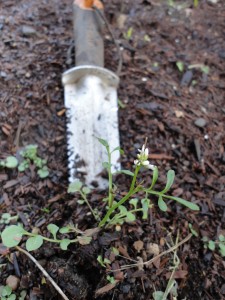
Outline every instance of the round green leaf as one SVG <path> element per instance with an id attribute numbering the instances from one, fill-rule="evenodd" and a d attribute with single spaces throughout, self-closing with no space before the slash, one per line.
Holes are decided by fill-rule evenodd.
<path id="1" fill-rule="evenodd" d="M 69 184 L 68 191 L 68 193 L 74 193 L 78 191 L 80 191 L 80 190 L 82 186 L 82 185 L 81 181 L 78 180 L 74 182 Z"/>
<path id="2" fill-rule="evenodd" d="M 60 248 L 63 250 L 67 250 L 68 246 L 71 242 L 69 239 L 63 239 L 60 243 Z"/>
<path id="3" fill-rule="evenodd" d="M 167 210 L 167 205 L 163 199 L 162 196 L 159 196 L 158 201 L 158 205 L 161 211 L 166 212 Z"/>
<path id="4" fill-rule="evenodd" d="M 10 300 L 16 300 L 16 295 L 15 294 L 11 294 L 7 299 Z"/>
<path id="5" fill-rule="evenodd" d="M 215 242 L 211 240 L 208 242 L 208 248 L 212 251 L 216 250 L 215 249 Z"/>
<path id="6" fill-rule="evenodd" d="M 59 228 L 57 225 L 53 224 L 49 224 L 47 227 L 47 229 L 48 229 L 51 234 L 52 232 L 52 234 L 55 240 L 56 238 L 56 233 L 58 232 Z"/>
<path id="7" fill-rule="evenodd" d="M 1 296 L 9 296 L 12 292 L 12 288 L 7 285 L 5 286 L 4 286 L 1 292 Z"/>
<path id="8" fill-rule="evenodd" d="M 44 178 L 48 177 L 49 173 L 48 169 L 45 165 L 43 168 L 38 170 L 38 172 L 37 172 L 40 178 Z"/>
<path id="9" fill-rule="evenodd" d="M 84 192 L 82 193 L 89 194 L 91 191 L 92 190 L 88 187 L 83 187 L 82 191 Z"/>
<path id="10" fill-rule="evenodd" d="M 26 242 L 26 248 L 28 251 L 32 251 L 36 250 L 42 246 L 43 242 L 43 237 L 39 235 L 36 236 L 32 237 L 30 237 Z"/>
<path id="11" fill-rule="evenodd" d="M 126 221 L 128 222 L 132 222 L 136 220 L 136 218 L 134 214 L 130 212 L 128 212 L 126 216 Z"/>
<path id="12" fill-rule="evenodd" d="M 218 238 L 220 240 L 218 241 L 225 242 L 225 235 L 224 237 L 221 233 Z"/>
<path id="13" fill-rule="evenodd" d="M 9 248 L 17 246 L 20 242 L 22 238 L 22 237 L 26 231 L 21 227 L 20 226 L 12 225 L 3 230 L 3 231 L 1 235 L 2 241 L 5 246 Z"/>
<path id="14" fill-rule="evenodd" d="M 8 168 L 13 168 L 17 167 L 18 163 L 18 161 L 14 156 L 10 156 L 6 158 L 5 162 L 5 166 Z"/>
<path id="15" fill-rule="evenodd" d="M 225 257 L 225 245 L 223 243 L 219 243 L 219 251 L 222 257 Z"/>

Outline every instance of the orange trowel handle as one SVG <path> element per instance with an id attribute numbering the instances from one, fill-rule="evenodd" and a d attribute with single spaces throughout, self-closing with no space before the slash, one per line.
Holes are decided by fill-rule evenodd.
<path id="1" fill-rule="evenodd" d="M 102 32 L 103 26 L 103 21 L 100 15 L 97 10 L 92 7 L 95 7 L 103 12 L 103 7 L 102 3 L 98 0 L 75 0 L 73 5 L 74 17 L 74 24 L 75 46 L 75 50 L 76 66 L 85 65 L 92 65 L 97 66 L 104 67 L 104 49 Z"/>

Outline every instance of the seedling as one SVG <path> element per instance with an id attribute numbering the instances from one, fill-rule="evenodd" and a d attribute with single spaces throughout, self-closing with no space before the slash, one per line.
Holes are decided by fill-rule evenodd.
<path id="1" fill-rule="evenodd" d="M 181 73 L 184 71 L 184 63 L 180 61 L 176 62 L 176 65 L 178 69 Z"/>
<path id="2" fill-rule="evenodd" d="M 1 286 L 0 288 L 0 292 L 1 300 L 14 300 L 16 299 L 16 295 L 12 293 L 12 288 L 7 285 L 5 286 Z"/>
<path id="3" fill-rule="evenodd" d="M 0 160 L 0 167 L 4 167 L 10 169 L 16 168 L 18 164 L 18 161 L 16 157 L 12 156 L 8 156 L 5 160 Z"/>
<path id="4" fill-rule="evenodd" d="M 111 264 L 111 261 L 106 258 L 104 258 L 104 261 L 101 255 L 100 254 L 97 258 L 97 260 L 102 267 L 106 268 L 106 264 Z"/>
<path id="5" fill-rule="evenodd" d="M 130 40 L 132 36 L 133 32 L 133 28 L 131 27 L 126 31 L 128 32 L 124 33 L 124 38 L 128 40 Z"/>
<path id="6" fill-rule="evenodd" d="M 66 250 L 69 245 L 77 242 L 83 245 L 90 244 L 94 232 L 98 231 L 100 227 L 119 226 L 126 222 L 134 222 L 137 218 L 136 214 L 141 211 L 143 220 L 147 220 L 149 210 L 153 205 L 152 198 L 156 196 L 158 206 L 161 211 L 167 212 L 167 200 L 172 200 L 177 202 L 192 210 L 198 211 L 199 207 L 195 204 L 181 198 L 167 195 L 175 179 L 175 173 L 172 169 L 167 172 L 167 180 L 165 188 L 158 192 L 154 188 L 158 178 L 158 168 L 150 163 L 148 159 L 148 150 L 145 143 L 142 148 L 138 150 L 137 158 L 134 161 L 134 172 L 127 170 L 122 170 L 119 172 L 132 177 L 130 188 L 126 194 L 118 200 L 115 197 L 116 187 L 113 183 L 113 175 L 111 169 L 111 156 L 114 151 L 119 151 L 123 153 L 119 146 L 111 151 L 108 142 L 98 137 L 99 142 L 105 147 L 108 155 L 108 162 L 103 162 L 103 165 L 106 169 L 108 173 L 108 181 L 109 183 L 108 196 L 104 199 L 107 203 L 105 216 L 100 221 L 98 212 L 92 208 L 86 196 L 92 191 L 78 180 L 70 185 L 67 192 L 72 193 L 78 192 L 91 211 L 97 222 L 99 222 L 97 229 L 90 229 L 82 232 L 75 227 L 71 225 L 61 228 L 54 224 L 50 224 L 46 227 L 51 234 L 52 238 L 46 237 L 36 233 L 30 233 L 18 225 L 12 225 L 5 228 L 1 235 L 3 243 L 7 248 L 15 247 L 19 244 L 24 236 L 27 236 L 26 248 L 29 252 L 40 248 L 44 241 L 52 242 L 58 244 L 62 250 Z M 152 178 L 151 183 L 144 187 L 144 181 L 137 182 L 137 178 L 142 167 L 152 171 Z M 24 157 L 34 160 L 36 159 L 36 147 L 30 147 L 23 153 Z M 77 234 L 76 238 L 70 239 L 68 237 L 60 239 L 56 236 L 59 234 Z M 100 264 L 104 265 L 109 262 L 99 256 L 98 260 Z M 225 242 L 221 239 L 220 251 L 225 254 L 225 250 L 221 244 Z M 132 208 L 130 210 L 123 204 L 129 203 Z M 141 198 L 139 195 L 141 192 Z"/>
<path id="7" fill-rule="evenodd" d="M 211 69 L 207 66 L 203 64 L 192 64 L 194 65 L 189 65 L 188 69 L 200 69 L 202 73 L 209 74 L 210 70 Z"/>
<path id="8" fill-rule="evenodd" d="M 218 250 L 221 256 L 224 257 L 225 257 L 225 236 L 221 234 L 220 236 L 219 234 L 218 240 L 214 241 L 209 239 L 208 237 L 204 236 L 202 239 L 202 240 L 204 244 L 204 248 L 208 249 L 214 252 L 216 250 Z"/>
<path id="9" fill-rule="evenodd" d="M 37 172 L 40 178 L 44 178 L 48 177 L 49 173 L 47 166 L 46 167 L 47 162 L 45 159 L 41 159 L 37 154 L 37 150 L 38 146 L 36 145 L 28 145 L 24 149 L 20 151 L 20 155 L 23 157 L 23 161 L 19 164 L 18 169 L 21 173 L 22 172 L 29 168 L 29 167 L 31 163 L 35 165 L 38 170 Z"/>
<path id="10" fill-rule="evenodd" d="M 18 218 L 17 214 L 16 216 L 10 216 L 12 215 L 8 213 L 4 213 L 1 215 L 0 224 L 8 224 L 13 220 L 17 220 Z"/>

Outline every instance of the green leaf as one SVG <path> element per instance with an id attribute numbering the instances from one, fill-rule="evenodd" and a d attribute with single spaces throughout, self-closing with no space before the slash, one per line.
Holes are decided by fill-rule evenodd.
<path id="1" fill-rule="evenodd" d="M 152 189 L 157 181 L 158 177 L 158 169 L 156 166 L 153 171 L 153 175 L 151 185 L 149 189 L 147 190 L 152 190 Z"/>
<path id="2" fill-rule="evenodd" d="M 184 71 L 184 66 L 183 62 L 179 61 L 175 63 L 177 64 L 176 65 L 179 71 L 182 72 Z"/>
<path id="3" fill-rule="evenodd" d="M 218 238 L 220 240 L 218 241 L 225 242 L 225 235 L 224 237 L 221 233 Z"/>
<path id="4" fill-rule="evenodd" d="M 136 220 L 136 218 L 134 214 L 130 212 L 128 212 L 126 216 L 126 222 L 132 222 Z"/>
<path id="5" fill-rule="evenodd" d="M 188 226 L 189 224 L 189 228 L 193 236 L 198 237 L 198 235 L 197 231 L 194 230 L 192 224 L 189 223 Z"/>
<path id="6" fill-rule="evenodd" d="M 211 240 L 208 242 L 208 247 L 211 251 L 215 251 L 215 242 Z"/>
<path id="7" fill-rule="evenodd" d="M 219 243 L 219 251 L 222 257 L 225 257 L 225 244 L 221 243 Z"/>
<path id="8" fill-rule="evenodd" d="M 101 255 L 98 255 L 97 260 L 102 267 L 106 267 L 103 261 L 103 259 Z"/>
<path id="9" fill-rule="evenodd" d="M 129 40 L 131 39 L 133 31 L 133 29 L 134 28 L 130 27 L 125 35 L 125 38 Z"/>
<path id="10" fill-rule="evenodd" d="M 209 74 L 210 68 L 208 66 L 204 65 L 201 67 L 201 71 L 206 74 Z"/>
<path id="11" fill-rule="evenodd" d="M 19 172 L 24 172 L 28 167 L 29 169 L 29 162 L 26 160 L 23 161 L 23 162 L 19 164 L 18 168 Z"/>
<path id="12" fill-rule="evenodd" d="M 12 225 L 3 230 L 3 231 L 1 235 L 2 241 L 5 246 L 9 248 L 17 246 L 20 242 L 22 238 L 22 236 L 27 232 L 21 227 L 16 225 Z"/>
<path id="13" fill-rule="evenodd" d="M 16 295 L 15 294 L 11 294 L 8 298 L 8 300 L 15 300 L 16 299 Z"/>
<path id="14" fill-rule="evenodd" d="M 170 199 L 176 201 L 181 204 L 185 206 L 194 211 L 198 211 L 200 210 L 198 205 L 197 205 L 193 203 L 178 197 L 171 196 L 165 195 L 162 196 L 165 198 Z"/>
<path id="15" fill-rule="evenodd" d="M 107 162 L 103 162 L 102 165 L 105 169 L 109 170 L 111 167 L 113 165 Z"/>
<path id="16" fill-rule="evenodd" d="M 37 235 L 33 237 L 30 237 L 26 242 L 26 249 L 29 251 L 33 251 L 38 249 L 42 246 L 43 242 L 43 237 L 41 235 Z"/>
<path id="17" fill-rule="evenodd" d="M 118 207 L 118 208 L 121 214 L 126 215 L 127 213 L 127 208 L 125 206 L 121 205 Z"/>
<path id="18" fill-rule="evenodd" d="M 67 192 L 70 193 L 76 193 L 74 192 L 80 191 L 80 190 L 82 186 L 82 182 L 78 180 L 77 180 L 74 182 L 69 184 L 69 186 Z"/>
<path id="19" fill-rule="evenodd" d="M 166 212 L 167 210 L 167 205 L 163 199 L 162 196 L 159 196 L 158 201 L 158 205 L 161 211 Z"/>
<path id="20" fill-rule="evenodd" d="M 5 286 L 4 286 L 1 292 L 1 295 L 4 296 L 9 296 L 12 292 L 12 288 L 7 285 Z"/>
<path id="21" fill-rule="evenodd" d="M 133 177 L 134 175 L 134 173 L 128 170 L 123 170 L 119 171 L 119 172 Z"/>
<path id="22" fill-rule="evenodd" d="M 153 292 L 153 296 L 152 294 L 154 300 L 163 300 L 164 293 L 161 291 L 157 291 Z"/>
<path id="23" fill-rule="evenodd" d="M 84 194 L 89 194 L 91 191 L 92 190 L 88 187 L 83 187 L 82 191 L 83 191 Z"/>
<path id="24" fill-rule="evenodd" d="M 105 258 L 104 259 L 104 264 L 111 264 L 111 261 L 109 259 Z"/>
<path id="25" fill-rule="evenodd" d="M 174 170 L 169 170 L 167 173 L 167 180 L 166 187 L 160 192 L 162 193 L 166 193 L 171 187 L 174 181 L 175 175 L 175 174 Z"/>
<path id="26" fill-rule="evenodd" d="M 209 240 L 207 236 L 203 236 L 202 241 L 205 243 L 209 241 L 207 240 Z"/>
<path id="27" fill-rule="evenodd" d="M 137 208 L 138 199 L 136 198 L 134 198 L 130 200 L 129 203 L 134 206 L 135 211 Z"/>
<path id="28" fill-rule="evenodd" d="M 19 300 L 24 300 L 27 294 L 26 290 L 22 290 L 20 293 L 20 295 Z"/>
<path id="29" fill-rule="evenodd" d="M 60 248 L 63 250 L 67 250 L 68 247 L 71 242 L 69 239 L 63 239 L 60 243 Z"/>
<path id="30" fill-rule="evenodd" d="M 70 228 L 68 227 L 63 227 L 58 231 L 62 234 L 69 233 L 70 232 Z"/>
<path id="31" fill-rule="evenodd" d="M 5 161 L 1 160 L 0 161 L 0 167 L 5 167 Z"/>
<path id="32" fill-rule="evenodd" d="M 114 148 L 111 153 L 116 152 L 114 151 L 119 151 L 121 155 L 125 153 L 124 152 L 119 146 L 115 148 Z"/>
<path id="33" fill-rule="evenodd" d="M 98 138 L 97 136 L 98 141 L 104 146 L 107 148 L 109 148 L 109 145 L 107 141 L 101 138 Z"/>
<path id="34" fill-rule="evenodd" d="M 112 250 L 112 251 L 117 257 L 119 254 L 119 252 L 117 248 L 113 247 Z"/>
<path id="35" fill-rule="evenodd" d="M 53 224 L 49 224 L 47 227 L 48 231 L 52 234 L 55 240 L 56 240 L 56 235 L 59 229 L 59 227 L 57 225 Z"/>
<path id="36" fill-rule="evenodd" d="M 45 165 L 43 168 L 38 170 L 37 172 L 40 178 L 44 179 L 44 178 L 48 177 L 49 173 L 48 169 Z"/>
<path id="37" fill-rule="evenodd" d="M 118 104 L 119 108 L 124 109 L 126 106 L 118 97 Z"/>
<path id="38" fill-rule="evenodd" d="M 107 277 L 106 277 L 108 281 L 112 284 L 116 283 L 115 282 L 115 280 L 113 276 L 107 275 Z"/>
<path id="39" fill-rule="evenodd" d="M 79 199 L 81 200 L 77 200 L 77 202 L 79 205 L 83 205 L 85 202 L 86 201 Z"/>
<path id="40" fill-rule="evenodd" d="M 6 158 L 5 162 L 5 166 L 8 168 L 13 168 L 17 167 L 18 163 L 18 161 L 14 156 L 10 156 Z"/>
<path id="41" fill-rule="evenodd" d="M 142 219 L 145 220 L 148 218 L 148 213 L 150 202 L 150 200 L 146 198 L 145 198 L 141 200 L 142 205 L 143 213 Z"/>

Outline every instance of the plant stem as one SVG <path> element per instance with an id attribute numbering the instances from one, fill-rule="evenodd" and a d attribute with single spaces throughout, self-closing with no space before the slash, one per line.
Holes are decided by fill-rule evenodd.
<path id="1" fill-rule="evenodd" d="M 110 149 L 107 149 L 108 155 L 108 163 L 109 161 L 108 174 L 109 186 L 108 197 L 109 195 L 108 204 L 109 208 L 111 208 L 113 203 L 113 199 L 112 186 L 113 185 L 112 180 L 111 164 L 111 154 L 109 150 Z"/>
<path id="2" fill-rule="evenodd" d="M 105 225 L 105 224 L 112 213 L 115 209 L 116 209 L 126 201 L 134 194 L 138 191 L 139 191 L 139 187 L 135 188 L 134 188 L 136 181 L 137 176 L 140 169 L 140 166 L 137 166 L 135 170 L 135 172 L 132 181 L 130 189 L 126 196 L 125 196 L 116 204 L 110 208 L 109 209 L 105 216 L 101 221 L 98 226 L 100 227 Z"/>
<path id="3" fill-rule="evenodd" d="M 60 243 L 63 241 L 61 240 L 48 238 L 41 235 L 41 236 L 43 239 L 43 240 L 54 243 Z M 39 234 L 34 234 L 27 232 L 23 235 L 32 236 L 30 237 L 35 237 Z M 71 243 L 79 241 L 77 240 L 79 239 L 77 239 L 70 240 Z"/>
<path id="4" fill-rule="evenodd" d="M 98 215 L 97 217 L 91 206 L 85 194 L 80 190 L 80 193 L 83 198 L 85 202 L 88 206 L 90 210 L 96 221 L 99 221 Z"/>

